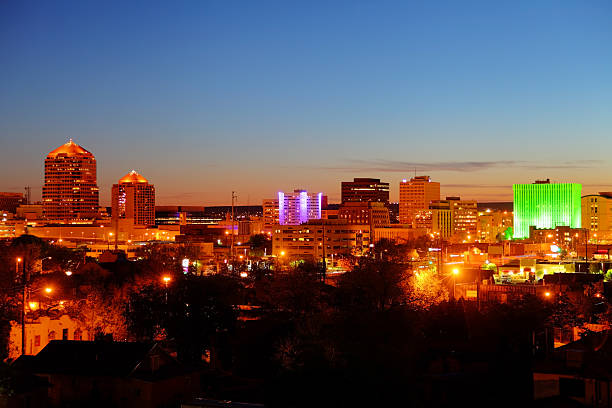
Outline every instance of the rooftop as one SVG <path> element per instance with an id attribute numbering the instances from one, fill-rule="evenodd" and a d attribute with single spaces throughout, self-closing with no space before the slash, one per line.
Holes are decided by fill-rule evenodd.
<path id="1" fill-rule="evenodd" d="M 92 153 L 75 143 L 70 139 L 67 143 L 61 146 L 50 152 L 47 156 L 49 158 L 54 158 L 60 155 L 82 155 L 92 157 L 94 157 Z"/>
<path id="2" fill-rule="evenodd" d="M 148 183 L 148 180 L 134 170 L 133 170 L 127 174 L 119 180 L 120 185 L 121 184 L 128 183 Z"/>

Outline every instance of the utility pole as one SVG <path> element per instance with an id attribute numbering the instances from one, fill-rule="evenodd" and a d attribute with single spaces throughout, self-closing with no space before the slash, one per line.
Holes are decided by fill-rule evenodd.
<path id="1" fill-rule="evenodd" d="M 232 197 L 231 206 L 232 204 L 231 213 L 232 228 L 231 233 L 231 241 L 230 256 L 232 268 L 232 272 L 234 272 L 234 228 L 235 210 L 234 208 L 236 195 L 234 190 L 233 192 L 232 190 Z"/>
<path id="2" fill-rule="evenodd" d="M 23 286 L 22 316 L 21 322 L 22 336 L 22 341 L 21 354 L 24 355 L 26 354 L 26 326 L 25 322 L 26 316 L 27 287 L 26 264 L 26 254 L 24 251 L 23 262 L 23 267 L 22 282 Z"/>

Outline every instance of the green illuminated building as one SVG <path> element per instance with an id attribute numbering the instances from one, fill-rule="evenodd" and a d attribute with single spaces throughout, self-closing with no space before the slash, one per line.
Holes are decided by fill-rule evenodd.
<path id="1" fill-rule="evenodd" d="M 581 184 L 571 183 L 551 183 L 547 181 L 537 181 L 533 184 L 513 184 L 514 200 L 514 239 L 529 238 L 529 227 L 534 226 L 539 229 L 550 229 L 560 226 L 568 226 L 572 228 L 581 228 Z"/>

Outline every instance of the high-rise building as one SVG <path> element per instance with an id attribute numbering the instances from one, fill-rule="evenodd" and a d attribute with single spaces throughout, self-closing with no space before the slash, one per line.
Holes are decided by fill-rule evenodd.
<path id="1" fill-rule="evenodd" d="M 560 226 L 568 226 L 572 228 L 581 228 L 581 184 L 571 183 L 550 183 L 550 179 L 545 181 L 537 181 L 533 184 L 513 184 L 514 198 L 514 238 L 523 239 L 529 237 L 529 227 L 533 226 L 539 229 L 548 229 Z"/>
<path id="2" fill-rule="evenodd" d="M 91 153 L 71 140 L 69 142 L 57 148 L 48 154 L 45 160 L 45 179 L 42 194 L 44 215 L 47 219 L 54 220 L 74 221 L 74 220 L 95 218 L 98 214 L 99 208 L 99 191 L 96 179 L 96 159 Z"/>
<path id="3" fill-rule="evenodd" d="M 112 213 L 113 221 L 120 219 L 132 220 L 133 225 L 137 225 L 150 226 L 155 225 L 155 189 L 153 185 L 149 184 L 147 179 L 133 170 L 119 180 L 118 184 L 114 184 L 112 188 Z"/>
<path id="4" fill-rule="evenodd" d="M 291 193 L 278 192 L 278 223 L 281 225 L 298 225 L 314 219 L 321 219 L 321 213 L 323 201 L 323 193 L 314 194 L 310 194 L 305 190 L 298 189 Z M 265 210 L 264 211 L 264 217 L 266 217 Z"/>
<path id="5" fill-rule="evenodd" d="M 429 204 L 433 201 L 440 200 L 440 182 L 432 182 L 430 176 L 419 176 L 413 178 L 408 181 L 405 179 L 400 182 L 399 191 L 399 220 L 400 224 L 412 224 L 415 220 L 416 214 L 420 211 L 425 211 L 429 209 Z"/>
<path id="6" fill-rule="evenodd" d="M 353 182 L 341 182 L 341 201 L 343 204 L 349 202 L 380 202 L 386 204 L 389 202 L 389 183 L 380 182 L 380 179 L 368 178 L 354 178 Z"/>

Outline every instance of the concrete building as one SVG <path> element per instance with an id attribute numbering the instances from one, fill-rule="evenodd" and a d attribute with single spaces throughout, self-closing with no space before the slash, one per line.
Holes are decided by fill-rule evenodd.
<path id="1" fill-rule="evenodd" d="M 612 192 L 600 192 L 599 195 L 589 195 L 581 197 L 581 215 L 582 227 L 588 229 L 591 236 L 597 235 L 603 238 L 612 235 Z"/>
<path id="2" fill-rule="evenodd" d="M 413 178 L 408 181 L 405 179 L 400 182 L 399 189 L 399 220 L 400 224 L 413 224 L 416 215 L 418 211 L 428 210 L 431 202 L 440 199 L 440 183 L 436 182 L 432 182 L 430 176 L 419 176 Z"/>
<path id="3" fill-rule="evenodd" d="M 353 182 L 341 182 L 341 203 L 356 202 L 377 202 L 384 203 L 385 205 L 389 203 L 389 183 L 380 182 L 380 179 L 368 178 L 354 178 Z"/>
<path id="4" fill-rule="evenodd" d="M 272 199 L 264 199 L 262 205 L 263 216 L 263 220 L 265 225 L 273 225 L 279 223 L 279 202 L 277 197 Z"/>
<path id="5" fill-rule="evenodd" d="M 450 202 L 446 200 L 440 200 L 430 203 L 430 209 L 432 222 L 431 223 L 431 232 L 444 239 L 450 238 L 454 232 L 453 215 L 453 210 Z"/>
<path id="6" fill-rule="evenodd" d="M 384 227 L 375 227 L 373 230 L 373 238 L 372 240 L 374 244 L 383 239 L 384 239 L 398 243 L 405 243 L 427 234 L 428 230 L 421 228 L 414 228 L 404 225 L 396 224 Z"/>
<path id="7" fill-rule="evenodd" d="M 363 225 L 349 224 L 342 220 L 313 220 L 304 224 L 298 225 L 276 225 L 273 230 L 272 238 L 273 246 L 273 255 L 279 258 L 280 262 L 304 259 L 320 261 L 326 258 L 331 259 L 332 255 L 361 255 L 368 250 L 371 243 L 369 225 Z"/>
<path id="8" fill-rule="evenodd" d="M 477 202 L 473 200 L 461 200 L 460 197 L 447 197 L 446 199 L 451 205 L 453 225 L 453 234 L 455 238 L 461 241 L 463 240 L 472 241 L 477 239 L 478 223 L 478 217 Z"/>
<path id="9" fill-rule="evenodd" d="M 126 220 L 135 225 L 150 226 L 155 225 L 155 190 L 154 186 L 148 183 L 148 180 L 133 170 L 120 179 L 118 183 L 112 186 L 112 195 L 111 199 L 112 205 L 112 218 L 114 224 L 120 220 Z"/>
<path id="10" fill-rule="evenodd" d="M 297 189 L 290 193 L 278 192 L 278 223 L 281 225 L 298 225 L 316 219 L 321 219 L 321 213 L 323 202 L 323 197 L 322 193 L 314 194 L 310 194 L 305 190 Z"/>
<path id="11" fill-rule="evenodd" d="M 68 222 L 76 220 L 92 219 L 97 217 L 99 204 L 99 192 L 96 175 L 96 159 L 91 153 L 71 140 L 69 142 L 59 147 L 48 154 L 45 160 L 45 177 L 42 194 L 44 215 L 47 219 L 52 220 Z"/>
<path id="12" fill-rule="evenodd" d="M 389 212 L 386 206 L 381 202 L 348 202 L 343 204 L 339 207 L 338 214 L 338 219 L 346 222 L 350 224 L 367 225 L 371 228 L 384 226 L 388 226 L 390 223 Z"/>
<path id="13" fill-rule="evenodd" d="M 549 179 L 543 181 L 537 181 L 532 184 L 513 184 L 514 200 L 514 238 L 520 239 L 529 238 L 529 228 L 533 226 L 539 229 L 551 229 L 560 226 L 567 226 L 573 228 L 581 228 L 581 184 L 569 183 L 551 183 Z"/>
<path id="14" fill-rule="evenodd" d="M 508 228 L 511 228 L 513 224 L 513 213 L 508 211 L 496 211 L 489 209 L 478 212 L 478 228 L 477 235 L 479 242 L 490 243 L 494 243 L 506 238 L 506 232 L 509 232 Z"/>
<path id="15" fill-rule="evenodd" d="M 26 203 L 25 199 L 24 194 L 20 193 L 6 192 L 0 192 L 0 212 L 4 211 L 9 212 L 15 214 L 18 206 Z"/>

